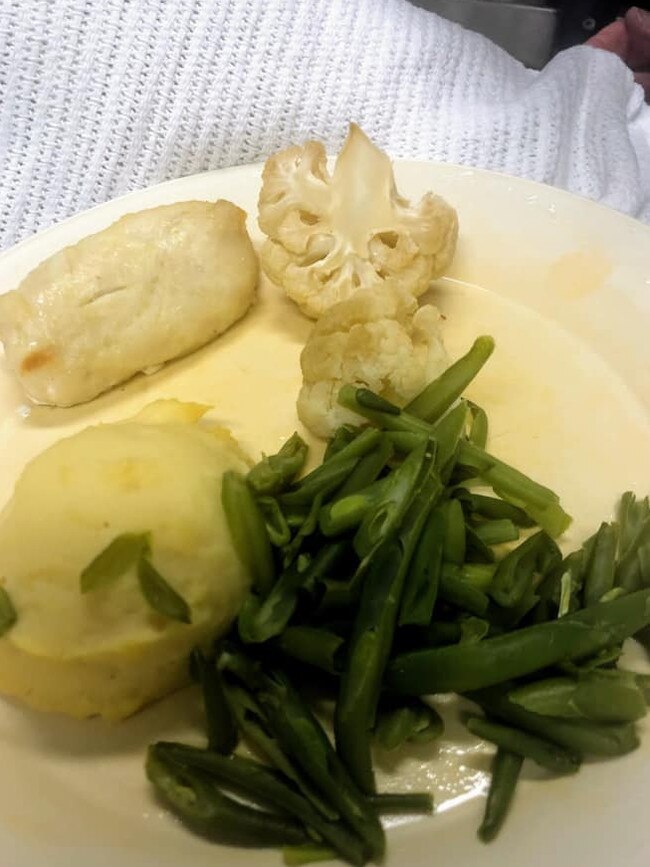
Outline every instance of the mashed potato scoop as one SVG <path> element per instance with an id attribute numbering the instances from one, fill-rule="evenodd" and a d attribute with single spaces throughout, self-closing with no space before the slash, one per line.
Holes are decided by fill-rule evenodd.
<path id="1" fill-rule="evenodd" d="M 16 611 L 16 622 L 0 637 L 0 690 L 40 710 L 64 712 L 78 718 L 95 715 L 118 720 L 187 682 L 187 656 L 195 645 L 205 645 L 231 625 L 249 582 L 230 540 L 220 498 L 221 477 L 226 470 L 246 471 L 248 466 L 236 443 L 225 430 L 199 422 L 207 407 L 160 400 L 129 421 L 90 427 L 49 447 L 25 468 L 0 519 L 0 583 Z M 81 574 L 106 547 L 124 534 L 149 535 L 150 563 L 189 609 L 190 624 L 161 613 L 146 599 L 134 563 L 110 583 L 82 593 Z"/>
<path id="2" fill-rule="evenodd" d="M 257 259 L 245 227 L 246 213 L 226 200 L 212 201 L 188 201 L 128 214 L 104 230 L 62 250 L 45 260 L 23 280 L 16 290 L 0 296 L 0 338 L 9 364 L 30 399 L 36 403 L 67 406 L 85 402 L 135 375 L 199 348 L 220 334 L 245 314 L 254 299 L 258 273 Z"/>

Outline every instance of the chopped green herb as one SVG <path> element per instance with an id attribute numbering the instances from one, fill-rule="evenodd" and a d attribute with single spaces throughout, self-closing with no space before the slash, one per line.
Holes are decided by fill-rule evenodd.
<path id="1" fill-rule="evenodd" d="M 167 617 L 187 624 L 191 623 L 191 611 L 184 599 L 174 590 L 155 568 L 146 556 L 141 556 L 138 565 L 138 579 L 142 592 L 150 607 Z"/>
<path id="2" fill-rule="evenodd" d="M 124 533 L 116 537 L 107 547 L 103 549 L 81 573 L 80 582 L 81 593 L 86 593 L 107 586 L 115 581 L 128 571 L 132 566 L 136 565 L 144 552 L 148 550 L 150 542 L 149 534 Z"/>
<path id="3" fill-rule="evenodd" d="M 11 599 L 7 591 L 4 587 L 0 586 L 0 637 L 4 635 L 15 623 L 17 619 L 17 614 Z"/>

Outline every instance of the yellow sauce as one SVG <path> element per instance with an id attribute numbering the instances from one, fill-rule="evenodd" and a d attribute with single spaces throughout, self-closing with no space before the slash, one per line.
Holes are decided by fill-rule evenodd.
<path id="1" fill-rule="evenodd" d="M 605 254 L 598 250 L 590 249 L 581 249 L 564 254 L 549 265 L 548 283 L 554 292 L 559 296 L 568 300 L 576 299 L 594 293 L 602 287 L 612 272 L 612 264 Z"/>

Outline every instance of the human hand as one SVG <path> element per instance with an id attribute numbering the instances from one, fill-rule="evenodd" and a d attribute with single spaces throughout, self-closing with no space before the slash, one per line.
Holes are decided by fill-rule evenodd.
<path id="1" fill-rule="evenodd" d="M 634 73 L 635 80 L 643 87 L 646 95 L 646 100 L 650 100 L 650 12 L 634 7 L 628 11 L 624 17 L 606 27 L 586 42 L 592 46 L 615 53 L 627 64 Z"/>

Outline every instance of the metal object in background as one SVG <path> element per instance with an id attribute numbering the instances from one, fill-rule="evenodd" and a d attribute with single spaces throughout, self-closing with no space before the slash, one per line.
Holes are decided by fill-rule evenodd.
<path id="1" fill-rule="evenodd" d="M 630 4 L 619 3 L 614 0 L 564 0 L 558 4 L 562 9 L 561 25 L 556 42 L 555 50 L 560 50 L 582 43 L 615 19 L 619 15 L 623 15 Z M 634 5 L 646 8 L 648 4 L 637 1 Z"/>
<path id="2" fill-rule="evenodd" d="M 506 0 L 410 0 L 416 5 L 437 13 L 446 18 L 461 24 L 488 37 L 526 65 L 538 69 L 545 65 L 557 51 L 583 43 L 595 33 L 625 13 L 632 4 L 622 3 L 617 0 L 520 0 L 513 2 Z M 637 0 L 635 5 L 648 10 L 650 3 Z"/>
<path id="3" fill-rule="evenodd" d="M 557 36 L 559 17 L 557 9 L 539 2 L 525 2 L 514 3 L 503 0 L 411 0 L 414 4 L 485 35 L 529 67 L 538 69 L 545 65 L 552 56 Z"/>

